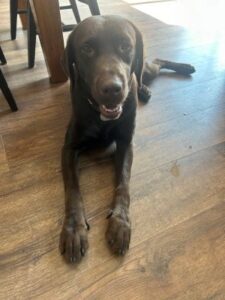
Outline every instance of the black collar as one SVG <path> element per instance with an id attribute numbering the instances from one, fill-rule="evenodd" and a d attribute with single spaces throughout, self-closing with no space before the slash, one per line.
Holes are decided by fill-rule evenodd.
<path id="1" fill-rule="evenodd" d="M 82 95 L 83 97 L 95 111 L 99 112 L 100 110 L 99 111 L 99 106 L 98 104 L 92 96 L 90 92 L 90 89 L 89 88 L 83 79 L 79 76 L 79 77 L 78 81 L 82 91 Z"/>
<path id="2" fill-rule="evenodd" d="M 99 107 L 99 106 L 95 100 L 91 97 L 85 97 L 90 105 L 95 111 L 100 112 Z"/>

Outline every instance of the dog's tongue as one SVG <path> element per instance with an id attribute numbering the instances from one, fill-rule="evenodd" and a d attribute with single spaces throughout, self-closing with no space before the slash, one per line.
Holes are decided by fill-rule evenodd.
<path id="1" fill-rule="evenodd" d="M 100 108 L 100 117 L 102 121 L 106 121 L 115 120 L 119 118 L 122 112 L 122 105 L 117 105 L 116 107 L 112 108 L 108 108 L 104 105 L 101 105 Z"/>

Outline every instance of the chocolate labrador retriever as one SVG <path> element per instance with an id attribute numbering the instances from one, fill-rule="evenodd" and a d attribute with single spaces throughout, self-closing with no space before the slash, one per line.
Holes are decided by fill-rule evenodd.
<path id="1" fill-rule="evenodd" d="M 143 41 L 140 31 L 129 21 L 119 16 L 93 16 L 80 23 L 69 36 L 65 53 L 65 62 L 71 85 L 71 94 L 73 109 L 72 115 L 65 138 L 65 143 L 62 150 L 62 165 L 65 193 L 65 217 L 60 239 L 60 250 L 68 262 L 79 261 L 85 254 L 88 248 L 87 230 L 89 229 L 85 214 L 85 210 L 79 187 L 78 176 L 78 157 L 81 152 L 91 147 L 101 145 L 108 146 L 114 141 L 116 145 L 115 158 L 116 180 L 114 197 L 108 217 L 109 221 L 106 237 L 108 243 L 113 252 L 122 255 L 128 250 L 131 236 L 131 226 L 129 214 L 130 197 L 129 192 L 129 183 L 133 156 L 132 145 L 132 138 L 134 133 L 136 109 L 138 99 L 146 102 L 151 95 L 147 86 L 152 78 L 158 74 L 161 68 L 168 68 L 184 74 L 190 74 L 194 72 L 194 68 L 190 65 L 173 63 L 156 59 L 152 65 L 144 64 L 143 59 Z"/>

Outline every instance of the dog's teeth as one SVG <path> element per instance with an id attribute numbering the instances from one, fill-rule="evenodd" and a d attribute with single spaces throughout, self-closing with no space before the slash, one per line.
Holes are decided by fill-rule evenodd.
<path id="1" fill-rule="evenodd" d="M 112 109 L 107 108 L 105 105 L 102 105 L 103 109 L 107 112 L 111 113 L 119 111 L 121 106 L 119 105 Z"/>
<path id="2" fill-rule="evenodd" d="M 114 108 L 112 109 L 108 109 L 105 105 L 101 105 L 100 108 L 100 118 L 102 121 L 106 121 L 115 120 L 119 118 L 122 112 L 122 105 L 118 105 Z"/>

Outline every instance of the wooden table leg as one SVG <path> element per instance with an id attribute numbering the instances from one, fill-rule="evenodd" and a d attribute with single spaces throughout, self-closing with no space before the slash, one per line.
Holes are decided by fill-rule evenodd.
<path id="1" fill-rule="evenodd" d="M 53 83 L 57 83 L 66 81 L 67 77 L 62 68 L 61 63 L 61 58 L 63 54 L 64 48 L 63 36 L 62 32 L 60 14 L 59 5 L 58 0 L 29 0 L 33 14 L 35 19 L 36 25 L 45 59 L 48 70 L 50 77 L 50 81 Z"/>

